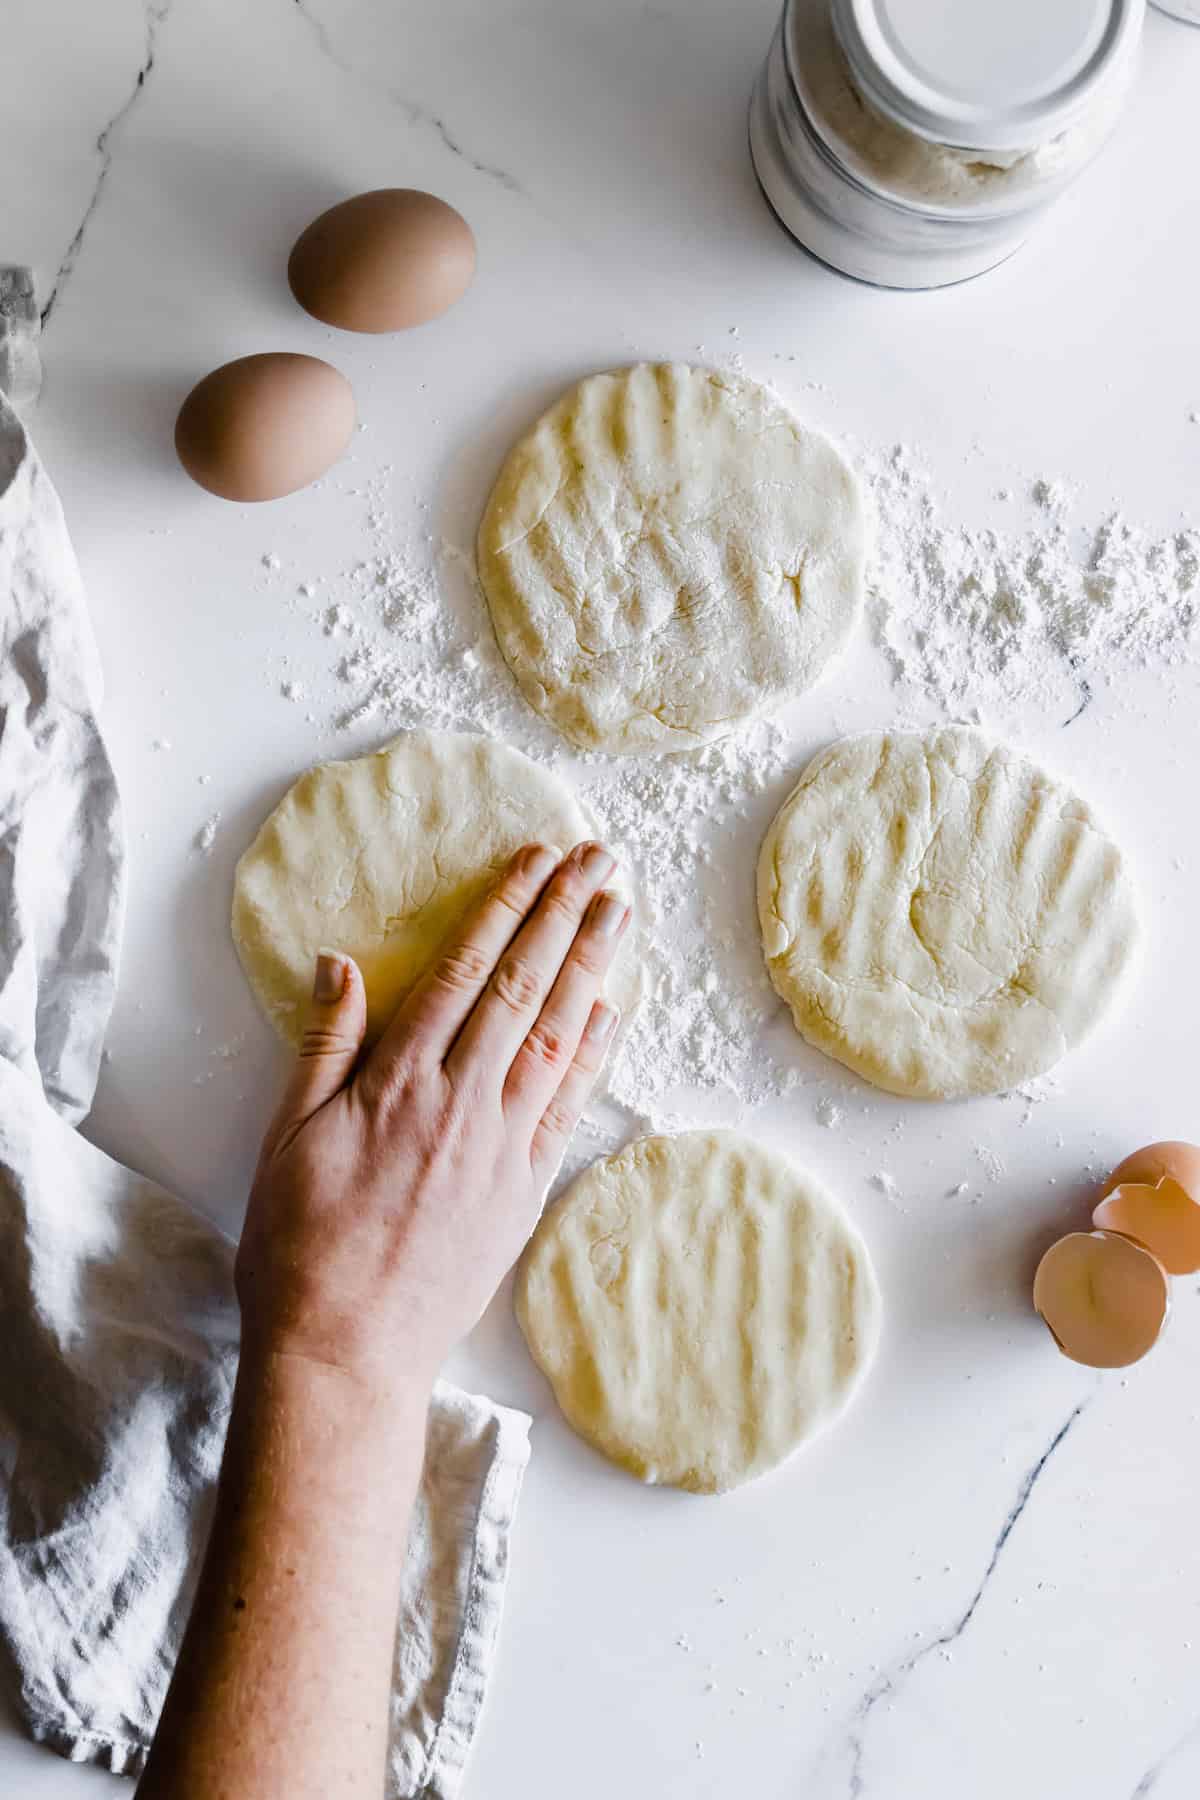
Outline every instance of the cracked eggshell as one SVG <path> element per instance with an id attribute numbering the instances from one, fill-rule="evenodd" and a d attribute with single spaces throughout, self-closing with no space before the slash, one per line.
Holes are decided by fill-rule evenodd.
<path id="1" fill-rule="evenodd" d="M 196 385 L 183 403 L 176 422 L 175 447 L 184 470 L 202 487 L 221 498 L 239 502 L 259 502 L 280 498 L 309 485 L 323 475 L 345 450 L 355 427 L 354 393 L 345 378 L 327 362 L 303 354 L 265 353 L 242 357 L 215 370 Z"/>
<path id="2" fill-rule="evenodd" d="M 1093 1223 L 1100 1228 L 1122 1233 L 1149 1249 L 1171 1274 L 1187 1274 L 1200 1270 L 1200 1147 L 1181 1141 L 1161 1141 L 1139 1150 L 1116 1167 L 1093 1214 Z"/>
<path id="3" fill-rule="evenodd" d="M 1188 1274 L 1200 1270 L 1200 1206 L 1178 1182 L 1166 1177 L 1154 1185 L 1123 1183 L 1097 1205 L 1092 1215 L 1095 1227 L 1124 1235 L 1152 1252 L 1171 1275 Z"/>
<path id="4" fill-rule="evenodd" d="M 1063 1353 L 1074 1361 L 1096 1368 L 1125 1367 L 1141 1359 L 1156 1343 L 1169 1311 L 1169 1282 L 1162 1264 L 1146 1248 L 1119 1234 L 1102 1230 L 1069 1234 L 1052 1245 L 1039 1263 L 1034 1282 L 1033 1303 Z"/>
<path id="5" fill-rule="evenodd" d="M 1166 1177 L 1179 1184 L 1196 1202 L 1200 1204 L 1200 1146 L 1181 1141 L 1167 1140 L 1157 1142 L 1136 1151 L 1114 1169 L 1103 1191 L 1102 1199 L 1110 1194 L 1119 1186 L 1133 1184 L 1153 1186 Z"/>
<path id="6" fill-rule="evenodd" d="M 444 313 L 468 289 L 476 268 L 475 239 L 468 224 L 456 210 L 432 194 L 405 188 L 384 188 L 360 194 L 327 210 L 309 225 L 294 245 L 288 264 L 288 280 L 294 297 L 309 314 L 336 328 L 364 333 L 388 333 L 422 324 Z"/>

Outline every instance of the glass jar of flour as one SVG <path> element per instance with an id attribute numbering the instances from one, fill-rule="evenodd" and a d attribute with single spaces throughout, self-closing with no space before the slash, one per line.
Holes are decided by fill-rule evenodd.
<path id="1" fill-rule="evenodd" d="M 865 281 L 898 288 L 928 288 L 958 282 L 996 265 L 1021 244 L 1039 213 L 1059 195 L 1105 140 L 1123 103 L 1136 62 L 1146 0 L 827 0 L 788 0 L 751 103 L 750 136 L 754 165 L 767 199 L 791 234 L 825 263 Z"/>

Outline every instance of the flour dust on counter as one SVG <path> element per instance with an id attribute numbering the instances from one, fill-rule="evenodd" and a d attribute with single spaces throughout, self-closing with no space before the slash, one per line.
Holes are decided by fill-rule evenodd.
<path id="1" fill-rule="evenodd" d="M 515 694 L 483 612 L 454 605 L 446 582 L 439 582 L 439 563 L 451 565 L 470 556 L 447 542 L 435 543 L 425 502 L 415 500 L 408 525 L 398 520 L 391 496 L 391 467 L 385 465 L 359 489 L 365 504 L 364 551 L 334 577 L 294 571 L 274 555 L 268 568 L 290 611 L 311 626 L 311 645 L 307 650 L 292 640 L 287 653 L 271 659 L 266 678 L 278 696 L 305 707 L 306 720 L 330 738 L 374 727 L 380 735 L 410 728 L 471 729 L 502 735 L 536 757 L 554 747 L 553 734 L 537 728 Z"/>
<path id="2" fill-rule="evenodd" d="M 378 741 L 400 729 L 468 730 L 502 738 L 576 783 L 608 836 L 633 862 L 646 909 L 645 998 L 608 1080 L 607 1095 L 643 1129 L 671 1129 L 718 1115 L 726 1122 L 801 1085 L 803 1065 L 771 1028 L 783 1014 L 763 968 L 740 864 L 770 820 L 763 798 L 791 760 L 785 729 L 773 720 L 752 721 L 716 743 L 676 754 L 621 758 L 576 750 L 522 701 L 491 631 L 470 546 L 434 535 L 427 503 L 416 494 L 402 503 L 386 464 L 358 486 L 365 510 L 365 545 L 353 563 L 335 578 L 297 569 L 272 551 L 268 578 L 312 629 L 308 648 L 293 639 L 268 672 L 276 694 L 302 709 L 326 740 Z M 952 715 L 1035 706 L 1068 719 L 1120 667 L 1177 665 L 1192 657 L 1200 615 L 1200 532 L 1157 535 L 1118 517 L 1081 532 L 1073 483 L 1048 475 L 1023 482 L 1033 521 L 1027 530 L 970 529 L 945 518 L 918 452 L 899 446 L 856 450 L 879 523 L 870 582 L 875 638 L 903 691 Z M 823 1104 L 813 1092 L 816 1123 L 832 1129 L 842 1117 L 838 1098 Z"/>
<path id="3" fill-rule="evenodd" d="M 312 627 L 311 651 L 289 646 L 285 680 L 304 685 L 308 719 L 330 738 L 420 728 L 482 732 L 502 739 L 578 784 L 603 833 L 633 863 L 643 910 L 644 995 L 606 1080 L 605 1095 L 644 1128 L 668 1127 L 710 1116 L 713 1096 L 720 1096 L 732 1117 L 799 1084 L 793 1063 L 776 1059 L 763 1041 L 766 1024 L 782 1011 L 766 977 L 754 935 L 752 881 L 741 882 L 715 850 L 721 826 L 735 827 L 783 771 L 788 757 L 786 734 L 776 721 L 758 720 L 719 742 L 682 754 L 637 758 L 575 752 L 521 700 L 501 657 L 474 586 L 473 555 L 414 522 L 405 530 L 390 504 L 386 468 L 365 485 L 367 551 L 334 581 L 306 575 L 293 586 L 295 571 L 278 564 L 271 577 L 286 589 L 288 606 Z M 277 693 L 283 684 L 274 662 L 267 679 Z M 474 599 L 474 612 L 458 593 L 464 586 Z"/>
<path id="4" fill-rule="evenodd" d="M 859 464 L 875 502 L 878 534 L 867 586 L 874 633 L 900 685 L 954 715 L 969 707 L 999 715 L 1029 705 L 1068 722 L 1087 706 L 1099 686 L 1113 687 L 1135 670 L 1174 667 L 1195 659 L 1200 639 L 1200 529 L 1189 527 L 1157 534 L 1115 512 L 1094 522 L 1076 521 L 1074 488 L 1061 478 L 1036 477 L 1025 484 L 1035 518 L 1026 530 L 977 529 L 946 520 L 921 457 L 902 443 L 887 452 L 859 451 Z"/>
<path id="5" fill-rule="evenodd" d="M 697 752 L 608 763 L 587 787 L 587 797 L 615 840 L 629 844 L 636 857 L 646 916 L 643 998 L 609 1082 L 608 1095 L 646 1127 L 665 1128 L 709 1118 L 718 1095 L 731 1104 L 734 1116 L 798 1086 L 801 1077 L 792 1063 L 775 1058 L 765 1040 L 766 1025 L 780 1009 L 746 920 L 752 919 L 753 898 L 751 877 L 721 857 L 716 827 L 731 827 L 782 772 L 787 760 L 786 735 L 776 723 L 761 723 Z"/>

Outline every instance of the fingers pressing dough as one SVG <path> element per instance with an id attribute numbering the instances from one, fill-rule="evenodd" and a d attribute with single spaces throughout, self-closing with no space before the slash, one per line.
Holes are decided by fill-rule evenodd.
<path id="1" fill-rule="evenodd" d="M 485 736 L 413 730 L 371 755 L 319 765 L 300 777 L 272 812 L 237 866 L 232 922 L 235 945 L 250 984 L 269 1019 L 286 1041 L 299 1043 L 317 949 L 327 945 L 353 955 L 365 979 L 368 1007 L 368 1042 L 378 1038 L 411 985 L 521 845 L 537 841 L 565 850 L 595 834 L 595 823 L 561 779 L 519 752 Z M 640 985 L 635 950 L 628 939 L 609 978 L 609 992 L 625 1016 L 636 1006 Z"/>

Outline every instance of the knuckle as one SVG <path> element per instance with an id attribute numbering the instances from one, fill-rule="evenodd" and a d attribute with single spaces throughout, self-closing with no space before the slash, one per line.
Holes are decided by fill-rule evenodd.
<path id="1" fill-rule="evenodd" d="M 501 883 L 494 891 L 492 898 L 495 905 L 519 921 L 524 919 L 529 909 L 529 903 L 526 890 L 520 882 L 510 878 Z"/>
<path id="2" fill-rule="evenodd" d="M 479 1069 L 472 1067 L 448 1070 L 444 1072 L 438 1115 L 443 1133 L 448 1142 L 452 1135 L 469 1136 L 478 1132 L 493 1098 L 492 1084 L 481 1079 Z"/>
<path id="3" fill-rule="evenodd" d="M 611 958 L 611 948 L 608 940 L 581 938 L 572 949 L 571 961 L 579 971 L 589 976 L 600 977 L 604 972 Z"/>
<path id="4" fill-rule="evenodd" d="M 553 1023 L 540 1019 L 532 1027 L 522 1047 L 523 1054 L 531 1062 L 540 1067 L 557 1068 L 570 1062 L 571 1047 L 562 1033 Z"/>
<path id="5" fill-rule="evenodd" d="M 573 926 L 577 926 L 590 890 L 579 871 L 569 869 L 563 871 L 548 891 L 542 904 L 546 914 L 566 921 Z"/>
<path id="6" fill-rule="evenodd" d="M 597 1043 L 585 1037 L 578 1047 L 573 1060 L 573 1071 L 576 1075 L 591 1079 L 603 1063 L 607 1045 L 603 1042 Z"/>
<path id="7" fill-rule="evenodd" d="M 337 1029 L 313 1024 L 307 1027 L 302 1038 L 299 1054 L 301 1060 L 308 1061 L 328 1056 L 345 1054 L 354 1047 L 354 1040 L 346 1033 Z"/>
<path id="8" fill-rule="evenodd" d="M 436 978 L 441 985 L 453 992 L 460 993 L 481 985 L 486 981 L 491 968 L 491 960 L 482 949 L 472 943 L 461 943 L 443 955 L 436 968 Z"/>
<path id="9" fill-rule="evenodd" d="M 541 983 L 534 969 L 519 956 L 510 956 L 501 961 L 493 979 L 494 990 L 498 998 L 515 1013 L 525 1013 L 537 1004 L 541 995 Z"/>
<path id="10" fill-rule="evenodd" d="M 369 1061 L 354 1084 L 354 1095 L 370 1123 L 385 1120 L 396 1110 L 408 1109 L 422 1102 L 426 1071 L 411 1050 L 406 1054 L 390 1059 L 385 1066 Z"/>
<path id="11" fill-rule="evenodd" d="M 558 1096 L 550 1102 L 543 1115 L 542 1125 L 545 1130 L 554 1135 L 564 1137 L 568 1136 L 574 1128 L 575 1116 L 572 1108 Z"/>

